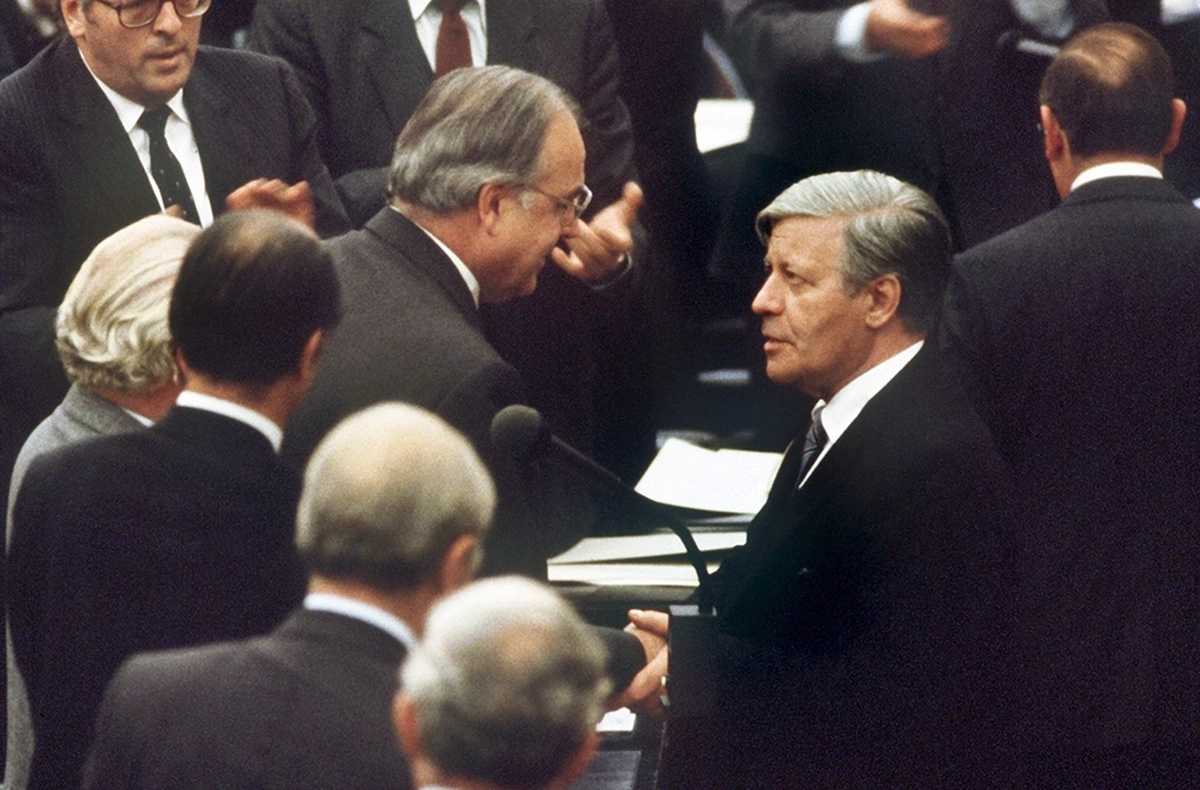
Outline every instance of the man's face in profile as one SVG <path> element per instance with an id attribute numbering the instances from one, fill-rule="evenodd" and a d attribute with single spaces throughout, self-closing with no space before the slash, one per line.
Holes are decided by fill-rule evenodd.
<path id="1" fill-rule="evenodd" d="M 873 337 L 865 322 L 871 299 L 863 292 L 849 294 L 838 263 L 845 252 L 842 218 L 789 217 L 776 223 L 771 234 L 765 261 L 767 278 L 751 305 L 755 313 L 761 316 L 767 374 L 776 383 L 793 386 L 811 396 L 827 400 L 859 373 L 862 360 L 870 353 Z"/>
<path id="2" fill-rule="evenodd" d="M 121 6 L 127 18 L 131 18 L 139 5 L 158 6 L 158 12 L 151 23 L 137 28 L 128 28 L 121 24 L 117 9 L 96 0 L 63 0 L 62 12 L 70 34 L 75 40 L 89 66 L 98 78 L 120 95 L 144 106 L 155 107 L 167 101 L 186 84 L 193 66 L 199 39 L 202 17 L 183 18 L 179 16 L 173 3 L 156 0 L 111 0 Z"/>

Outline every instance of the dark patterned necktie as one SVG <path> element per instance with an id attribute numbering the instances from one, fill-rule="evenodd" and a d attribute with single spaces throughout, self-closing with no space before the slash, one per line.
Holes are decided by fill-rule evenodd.
<path id="1" fill-rule="evenodd" d="M 440 77 L 452 70 L 462 67 L 469 67 L 473 66 L 468 29 L 460 13 L 467 0 L 434 0 L 443 14 L 436 43 L 435 68 L 435 76 Z"/>
<path id="2" fill-rule="evenodd" d="M 165 137 L 165 125 L 171 110 L 166 105 L 144 112 L 138 122 L 139 126 L 147 132 L 150 142 L 151 172 L 161 194 L 164 207 L 177 206 L 182 210 L 184 219 L 198 225 L 200 222 L 193 198 L 183 173 L 182 167 L 168 146 Z"/>
<path id="3" fill-rule="evenodd" d="M 813 465 L 828 440 L 827 435 L 821 421 L 821 411 L 817 411 L 814 415 L 812 424 L 805 436 L 801 456 L 800 466 L 795 485 L 799 487 L 804 480 L 806 475 Z"/>

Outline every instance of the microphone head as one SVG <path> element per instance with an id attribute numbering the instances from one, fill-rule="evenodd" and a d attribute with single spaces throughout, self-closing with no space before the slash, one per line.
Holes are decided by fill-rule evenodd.
<path id="1" fill-rule="evenodd" d="M 510 456 L 523 462 L 531 460 L 549 448 L 551 437 L 549 429 L 543 416 L 534 408 L 521 404 L 512 404 L 500 410 L 494 417 L 491 424 L 490 432 L 493 445 Z"/>

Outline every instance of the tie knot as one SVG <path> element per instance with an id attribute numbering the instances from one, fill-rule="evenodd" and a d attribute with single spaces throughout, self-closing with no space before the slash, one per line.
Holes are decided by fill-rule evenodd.
<path id="1" fill-rule="evenodd" d="M 147 110 L 142 114 L 138 122 L 139 126 L 152 136 L 158 136 L 163 134 L 166 122 L 171 112 L 170 108 L 165 105 L 156 108 Z"/>
<path id="2" fill-rule="evenodd" d="M 433 0 L 444 15 L 451 15 L 458 14 L 465 5 L 468 0 Z"/>

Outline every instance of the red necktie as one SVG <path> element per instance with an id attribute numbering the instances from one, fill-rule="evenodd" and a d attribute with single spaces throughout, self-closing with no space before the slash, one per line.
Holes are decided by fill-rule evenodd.
<path id="1" fill-rule="evenodd" d="M 457 68 L 473 66 L 467 26 L 459 12 L 465 4 L 466 0 L 434 0 L 442 13 L 442 19 L 436 43 L 435 76 L 439 77 Z"/>

